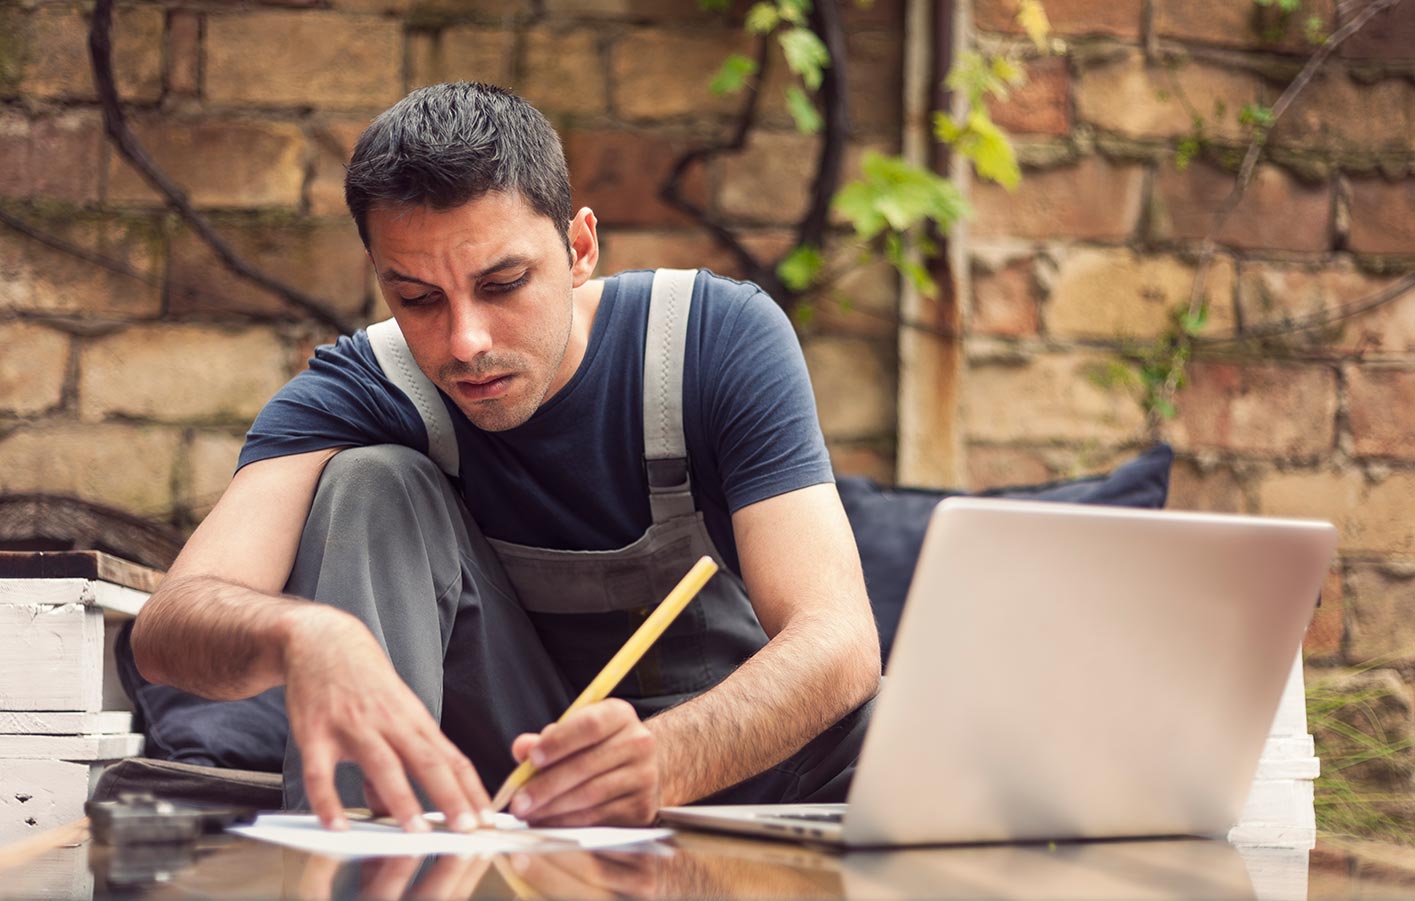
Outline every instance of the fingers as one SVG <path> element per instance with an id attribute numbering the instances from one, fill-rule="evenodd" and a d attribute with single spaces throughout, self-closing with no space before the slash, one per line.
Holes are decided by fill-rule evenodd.
<path id="1" fill-rule="evenodd" d="M 410 899 L 444 899 L 448 901 L 468 899 L 476 889 L 491 863 L 488 857 L 459 857 L 445 855 L 437 858 L 432 868 L 408 893 Z"/>
<path id="2" fill-rule="evenodd" d="M 635 765 L 640 761 L 633 741 L 602 743 L 537 772 L 513 799 L 510 811 L 518 817 L 529 821 L 597 803 L 604 797 L 594 797 L 593 793 L 609 787 L 617 788 L 619 779 L 648 778 L 652 775 Z M 606 784 L 598 782 L 623 769 L 625 775 L 616 777 L 616 781 Z"/>
<path id="3" fill-rule="evenodd" d="M 657 809 L 645 792 L 633 791 L 591 806 L 567 812 L 543 819 L 535 817 L 532 822 L 536 828 L 568 828 L 598 825 L 634 826 L 646 826 L 651 824 L 657 815 Z"/>
<path id="4" fill-rule="evenodd" d="M 352 756 L 362 769 L 366 783 L 371 784 L 376 794 L 386 806 L 389 814 L 408 832 L 426 832 L 432 828 L 423 815 L 422 805 L 415 795 L 405 774 L 402 762 L 391 746 L 380 736 L 374 733 L 366 733 L 356 740 Z"/>
<path id="5" fill-rule="evenodd" d="M 638 717 L 632 706 L 620 699 L 608 699 L 588 706 L 545 728 L 530 750 L 530 758 L 537 768 L 543 768 L 586 747 L 602 742 L 611 734 L 630 725 L 639 723 Z"/>
<path id="6" fill-rule="evenodd" d="M 334 783 L 334 772 L 338 756 L 333 746 L 325 741 L 311 740 L 302 744 L 303 764 L 303 776 L 306 795 L 312 809 L 325 828 L 340 831 L 347 830 L 348 826 L 342 803 Z"/>
<path id="7" fill-rule="evenodd" d="M 408 733 L 395 741 L 395 750 L 407 766 L 409 773 L 424 789 L 435 806 L 444 813 L 449 827 L 460 832 L 472 831 L 486 820 L 482 812 L 490 813 L 490 801 L 471 763 L 440 731 L 428 730 L 424 729 Z"/>

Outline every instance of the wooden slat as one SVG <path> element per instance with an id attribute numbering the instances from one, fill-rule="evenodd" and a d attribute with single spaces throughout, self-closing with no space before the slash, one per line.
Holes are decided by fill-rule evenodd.
<path id="1" fill-rule="evenodd" d="M 0 735 L 0 761 L 7 763 L 17 760 L 57 760 L 81 762 L 114 760 L 141 754 L 144 736 L 134 733 L 101 735 Z"/>
<path id="2" fill-rule="evenodd" d="M 0 578 L 76 578 L 95 579 L 146 592 L 155 590 L 163 578 L 163 573 L 102 552 L 85 550 L 53 552 L 0 552 Z"/>
<path id="3" fill-rule="evenodd" d="M 99 712 L 53 711 L 0 711 L 0 735 L 48 735 L 52 736 L 117 734 L 132 732 L 133 715 L 130 711 L 114 710 Z"/>

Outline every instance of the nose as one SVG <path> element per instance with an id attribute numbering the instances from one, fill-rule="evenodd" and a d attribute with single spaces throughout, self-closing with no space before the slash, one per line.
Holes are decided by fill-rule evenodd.
<path id="1" fill-rule="evenodd" d="M 468 363 L 493 347 L 490 318 L 486 309 L 469 300 L 460 300 L 449 302 L 450 313 L 448 322 L 450 353 L 455 358 Z"/>

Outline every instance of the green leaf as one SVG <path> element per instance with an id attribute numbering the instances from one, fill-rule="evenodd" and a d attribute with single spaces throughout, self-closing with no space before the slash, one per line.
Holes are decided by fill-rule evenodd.
<path id="1" fill-rule="evenodd" d="M 852 223 L 859 237 L 867 241 L 885 232 L 887 253 L 897 239 L 899 233 L 926 221 L 932 221 L 944 233 L 967 212 L 967 206 L 958 188 L 942 176 L 911 164 L 899 157 L 868 151 L 861 162 L 862 179 L 848 184 L 837 193 L 832 204 L 836 212 Z"/>
<path id="2" fill-rule="evenodd" d="M 813 307 L 805 303 L 800 303 L 795 306 L 792 312 L 792 318 L 797 328 L 803 329 L 809 328 L 815 318 L 816 311 Z"/>
<path id="3" fill-rule="evenodd" d="M 1184 310 L 1181 314 L 1179 322 L 1182 331 L 1186 334 L 1192 336 L 1198 335 L 1206 325 L 1208 318 L 1209 308 L 1207 303 L 1203 303 L 1195 311 Z"/>
<path id="4" fill-rule="evenodd" d="M 933 119 L 934 133 L 936 140 L 951 145 L 957 142 L 963 133 L 963 127 L 957 124 L 948 114 L 941 112 L 935 112 Z"/>
<path id="5" fill-rule="evenodd" d="M 710 83 L 710 89 L 714 95 L 721 96 L 739 91 L 744 87 L 750 77 L 756 74 L 758 66 L 755 60 L 740 54 L 732 54 L 723 61 L 722 65 Z"/>
<path id="6" fill-rule="evenodd" d="M 879 234 L 887 223 L 874 207 L 874 191 L 868 183 L 861 181 L 845 184 L 836 194 L 832 201 L 832 209 L 852 224 L 857 234 L 861 239 L 868 240 Z"/>
<path id="7" fill-rule="evenodd" d="M 1241 108 L 1238 119 L 1241 124 L 1263 129 L 1271 128 L 1276 121 L 1271 107 L 1257 103 L 1248 103 Z"/>
<path id="8" fill-rule="evenodd" d="M 769 34 L 776 28 L 780 20 L 777 8 L 773 3 L 763 1 L 754 4 L 748 11 L 745 20 L 745 28 L 750 34 L 761 35 Z"/>
<path id="9" fill-rule="evenodd" d="M 810 288 L 824 265 L 824 259 L 819 249 L 809 245 L 799 245 L 788 254 L 777 267 L 776 272 L 784 285 L 792 291 L 799 293 Z"/>
<path id="10" fill-rule="evenodd" d="M 729 9 L 731 0 L 697 0 L 699 9 L 706 12 L 725 12 Z"/>
<path id="11" fill-rule="evenodd" d="M 968 129 L 972 136 L 972 141 L 960 143 L 960 148 L 972 161 L 979 175 L 1002 185 L 1010 191 L 1015 189 L 1020 180 L 1021 175 L 1014 151 L 1006 136 L 982 110 L 975 110 L 969 115 Z"/>
<path id="12" fill-rule="evenodd" d="M 1017 16 L 1017 22 L 1038 50 L 1045 51 L 1047 39 L 1050 31 L 1050 24 L 1042 3 L 1037 0 L 1021 0 Z"/>
<path id="13" fill-rule="evenodd" d="M 802 27 L 794 27 L 780 33 L 779 39 L 788 67 L 800 77 L 807 88 L 813 91 L 819 88 L 823 77 L 822 70 L 830 64 L 830 55 L 825 45 L 815 33 L 808 28 Z"/>
<path id="14" fill-rule="evenodd" d="M 796 25 L 804 24 L 812 8 L 811 0 L 779 0 L 778 7 L 778 12 L 782 20 Z"/>
<path id="15" fill-rule="evenodd" d="M 1328 37 L 1328 33 L 1325 21 L 1319 15 L 1311 15 L 1304 22 L 1304 38 L 1310 45 L 1318 45 L 1324 43 Z"/>
<path id="16" fill-rule="evenodd" d="M 786 89 L 786 97 L 788 109 L 794 120 L 798 131 L 804 134 L 816 134 L 821 129 L 823 122 L 822 117 L 809 97 L 799 87 L 792 85 Z"/>

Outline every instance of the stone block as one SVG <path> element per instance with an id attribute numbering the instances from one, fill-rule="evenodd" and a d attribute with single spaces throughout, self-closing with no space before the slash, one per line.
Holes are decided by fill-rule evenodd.
<path id="1" fill-rule="evenodd" d="M 689 32 L 660 29 L 638 29 L 625 35 L 613 44 L 611 65 L 614 107 L 619 115 L 631 120 L 658 120 L 701 115 L 727 115 L 735 113 L 742 101 L 736 96 L 717 97 L 708 90 L 708 85 L 724 59 L 733 53 L 751 54 L 751 38 L 739 29 L 702 27 Z"/>
<path id="2" fill-rule="evenodd" d="M 1344 522 L 1342 546 L 1344 551 L 1399 555 L 1406 558 L 1415 556 L 1415 521 L 1409 513 L 1415 506 L 1415 474 L 1407 472 L 1396 472 L 1367 486 L 1358 503 L 1349 510 Z"/>
<path id="3" fill-rule="evenodd" d="M 1119 0 L 1107 3 L 1098 3 L 1091 0 L 1046 0 L 1044 7 L 1054 34 L 1071 36 L 1096 35 L 1135 39 L 1140 35 L 1142 0 Z M 980 30 L 1019 34 L 1023 31 L 1015 20 L 1019 6 L 1018 0 L 977 0 L 974 9 L 976 27 Z"/>
<path id="4" fill-rule="evenodd" d="M 972 272 L 972 306 L 969 313 L 968 328 L 971 333 L 1011 338 L 1030 336 L 1038 334 L 1040 319 L 1039 305 L 1040 291 L 1036 276 L 1034 262 L 1030 259 L 1010 261 L 994 269 L 986 267 L 975 260 Z"/>
<path id="5" fill-rule="evenodd" d="M 193 122 L 167 119 L 134 123 L 135 136 L 154 160 L 200 207 L 239 208 L 279 207 L 296 208 L 300 205 L 308 147 L 302 130 L 292 123 L 274 122 L 202 120 Z M 107 199 L 114 204 L 163 205 L 161 200 L 116 152 L 109 157 Z"/>
<path id="6" fill-rule="evenodd" d="M 1348 517 L 1361 502 L 1366 490 L 1364 477 L 1357 470 L 1320 467 L 1308 469 L 1292 469 L 1267 473 L 1257 484 L 1258 514 L 1268 516 L 1325 520 L 1333 523 L 1341 534 L 1344 548 Z"/>
<path id="7" fill-rule="evenodd" d="M 167 82 L 169 90 L 174 94 L 184 96 L 197 96 L 201 90 L 201 39 L 202 17 L 196 12 L 178 9 L 169 13 L 167 35 Z"/>
<path id="8" fill-rule="evenodd" d="M 206 25 L 205 81 L 207 99 L 218 104 L 268 106 L 319 107 L 327 109 L 369 108 L 378 111 L 401 98 L 403 47 L 401 24 L 388 18 L 303 10 L 246 12 L 209 16 Z"/>
<path id="9" fill-rule="evenodd" d="M 204 518 L 225 490 L 235 472 L 239 453 L 244 443 L 243 436 L 223 432 L 201 430 L 193 435 L 186 454 L 186 466 L 179 499 L 197 519 Z"/>
<path id="10" fill-rule="evenodd" d="M 1318 252 L 1328 250 L 1332 243 L 1332 194 L 1330 184 L 1310 185 L 1273 166 L 1259 166 L 1241 202 L 1215 237 L 1220 244 L 1251 250 L 1281 250 Z M 1162 241 L 1200 240 L 1211 232 L 1218 214 L 1235 184 L 1237 176 L 1197 161 L 1181 172 L 1170 163 L 1161 166 L 1156 177 L 1150 221 L 1152 239 Z"/>
<path id="11" fill-rule="evenodd" d="M 845 440 L 894 436 L 896 425 L 897 381 L 893 345 L 861 338 L 837 336 L 816 336 L 802 343 L 811 378 L 823 433 L 828 440 Z"/>
<path id="12" fill-rule="evenodd" d="M 1044 134 L 1062 136 L 1069 134 L 1072 123 L 1070 105 L 1071 80 L 1066 59 L 1059 57 L 1047 57 L 1028 61 L 1025 69 L 1027 77 L 1026 83 L 1013 89 L 1006 100 L 989 99 L 988 107 L 994 122 L 1008 132 L 1023 134 Z"/>
<path id="13" fill-rule="evenodd" d="M 1248 73 L 1197 62 L 1148 64 L 1138 48 L 1080 69 L 1075 81 L 1076 117 L 1102 131 L 1139 139 L 1172 139 L 1189 133 L 1194 129 L 1193 115 L 1203 116 L 1206 134 L 1215 139 L 1246 141 L 1249 129 L 1238 122 L 1239 110 L 1245 105 L 1276 97 L 1262 80 Z"/>
<path id="14" fill-rule="evenodd" d="M 14 54 L 12 66 L 18 71 L 17 90 L 30 98 L 86 100 L 96 99 L 87 43 L 90 16 L 75 9 L 57 6 L 42 6 L 24 15 L 16 15 L 9 24 L 14 30 L 0 47 L 0 54 Z M 157 100 L 162 90 L 162 48 L 165 20 L 161 7 L 127 7 L 115 10 L 113 22 L 113 67 L 118 94 L 125 101 L 147 102 Z M 8 79 L 0 77 L 0 90 Z"/>
<path id="15" fill-rule="evenodd" d="M 172 507 L 173 468 L 181 435 L 178 429 L 115 423 L 99 425 L 69 423 L 29 427 L 16 431 L 0 441 L 0 494 L 39 492 L 68 495 L 149 517 L 165 515 Z"/>
<path id="16" fill-rule="evenodd" d="M 1343 585 L 1341 566 L 1339 560 L 1334 565 L 1325 582 L 1320 597 L 1320 604 L 1307 630 L 1303 643 L 1304 659 L 1332 658 L 1340 654 L 1345 633 Z"/>
<path id="17" fill-rule="evenodd" d="M 405 7 L 411 21 L 430 26 L 460 23 L 470 20 L 497 24 L 503 27 L 509 27 L 529 17 L 538 10 L 533 8 L 532 0 L 335 0 L 336 6 L 340 3 L 366 6 L 372 11 L 376 11 L 382 2 L 395 3 Z"/>
<path id="18" fill-rule="evenodd" d="M 892 484 L 895 480 L 895 465 L 894 454 L 889 450 L 873 445 L 844 444 L 837 442 L 828 442 L 827 446 L 833 470 L 837 475 L 869 478 L 881 484 Z"/>
<path id="19" fill-rule="evenodd" d="M 1350 354 L 1415 352 L 1415 305 L 1398 301 L 1341 320 L 1323 328 L 1291 331 L 1302 323 L 1345 306 L 1358 303 L 1391 284 L 1395 277 L 1370 275 L 1356 268 L 1348 257 L 1313 263 L 1245 262 L 1239 282 L 1238 301 L 1247 332 L 1261 335 L 1264 330 L 1289 329 L 1281 337 L 1272 339 L 1290 347 L 1314 346 Z"/>
<path id="20" fill-rule="evenodd" d="M 1103 240 L 1122 241 L 1129 237 L 1138 223 L 1143 200 L 1145 176 L 1142 166 L 1114 163 L 1097 156 L 1087 156 L 1074 165 L 1042 170 L 1026 170 L 1016 192 L 1009 192 L 995 183 L 979 181 L 974 185 L 972 201 L 976 212 L 971 232 L 976 238 L 1019 238 Z"/>
<path id="21" fill-rule="evenodd" d="M 598 272 L 605 275 L 632 269 L 673 268 L 706 268 L 717 274 L 748 281 L 753 275 L 745 270 L 736 256 L 720 245 L 709 235 L 698 229 L 652 231 L 619 229 L 601 233 L 601 257 Z M 767 263 L 779 258 L 793 246 L 794 236 L 784 231 L 739 232 L 739 237 L 748 250 Z"/>
<path id="22" fill-rule="evenodd" d="M 82 205 L 95 203 L 100 197 L 101 162 L 104 139 L 100 114 L 94 111 L 76 109 L 32 117 L 19 112 L 0 112 L 0 158 L 6 162 L 0 169 L 0 196 L 21 199 L 42 199 Z"/>
<path id="23" fill-rule="evenodd" d="M 681 225 L 692 221 L 659 199 L 659 191 L 679 156 L 694 144 L 683 140 L 624 131 L 576 131 L 569 133 L 565 144 L 575 205 L 592 207 L 604 227 Z M 683 194 L 699 207 L 707 201 L 707 184 L 702 166 L 694 165 L 682 181 Z"/>
<path id="24" fill-rule="evenodd" d="M 666 3 L 661 0 L 543 0 L 547 18 L 554 20 L 569 19 L 615 20 L 639 23 L 680 23 L 685 22 L 714 23 L 721 20 L 721 14 L 704 11 L 698 3 Z"/>
<path id="25" fill-rule="evenodd" d="M 1410 4 L 1401 2 L 1374 17 L 1338 49 L 1339 54 L 1347 59 L 1399 62 L 1415 60 L 1415 11 Z M 1369 5 L 1368 0 L 1339 4 L 1343 25 Z"/>
<path id="26" fill-rule="evenodd" d="M 560 113 L 587 116 L 604 114 L 607 110 L 606 60 L 601 51 L 599 34 L 590 31 L 538 28 L 524 33 L 524 60 L 523 73 L 516 86 L 518 93 L 547 115 Z"/>
<path id="27" fill-rule="evenodd" d="M 1191 363 L 1188 373 L 1189 381 L 1177 398 L 1178 415 L 1165 428 L 1177 449 L 1209 449 L 1270 456 L 1318 457 L 1334 449 L 1337 400 L 1335 372 L 1330 367 L 1275 364 L 1243 365 L 1206 361 Z"/>
<path id="28" fill-rule="evenodd" d="M 63 333 L 32 322 L 13 321 L 0 324 L 0 345 L 6 349 L 0 356 L 0 411 L 14 415 L 24 416 L 40 414 L 61 404 L 69 363 L 69 337 Z"/>
<path id="29" fill-rule="evenodd" d="M 1143 430 L 1144 416 L 1135 398 L 1122 391 L 1102 387 L 1094 375 L 1110 358 L 1100 354 L 1078 352 L 1042 354 L 1025 361 L 1001 360 L 972 361 L 961 385 L 961 418 L 967 440 L 994 442 L 1064 440 L 1083 442 L 1124 442 L 1135 438 Z"/>
<path id="30" fill-rule="evenodd" d="M 1284 116 L 1275 124 L 1269 141 L 1274 146 L 1369 156 L 1374 153 L 1409 153 L 1415 150 L 1415 85 L 1400 77 L 1387 77 L 1370 83 L 1354 81 L 1341 67 L 1324 67 L 1296 97 Z"/>
<path id="31" fill-rule="evenodd" d="M 331 309 L 352 319 L 362 315 L 371 301 L 368 291 L 371 265 L 351 219 L 321 221 L 224 223 L 217 229 L 241 257 L 267 274 L 320 299 Z M 231 272 L 206 243 L 187 231 L 173 237 L 169 270 L 168 301 L 170 311 L 180 315 L 217 312 L 283 317 L 298 315 L 286 302 Z"/>
<path id="32" fill-rule="evenodd" d="M 321 217 L 348 216 L 348 211 L 344 198 L 344 183 L 346 167 L 358 138 L 370 122 L 365 116 L 345 119 L 323 119 L 312 128 L 312 135 L 317 149 L 313 175 L 305 189 L 311 215 Z"/>
<path id="33" fill-rule="evenodd" d="M 160 277 L 164 258 L 164 240 L 156 225 L 143 220 L 103 219 L 57 214 L 50 216 L 25 216 L 41 231 L 63 239 L 82 248 L 131 267 L 140 277 L 114 272 L 42 244 L 8 229 L 0 229 L 0 310 L 67 315 L 109 317 L 148 317 L 160 314 L 162 301 Z"/>
<path id="34" fill-rule="evenodd" d="M 1040 449 L 1002 445 L 970 444 L 966 452 L 968 488 L 972 490 L 980 491 L 993 488 L 1042 483 L 1055 480 L 1058 476 L 1046 456 L 1047 452 Z"/>
<path id="35" fill-rule="evenodd" d="M 1175 310 L 1188 309 L 1197 267 L 1170 255 L 1141 255 L 1127 249 L 1080 249 L 1062 254 L 1043 310 L 1047 335 L 1065 338 L 1155 339 L 1173 328 Z M 1234 265 L 1230 258 L 1216 255 L 1207 273 L 1205 292 L 1210 304 L 1206 333 L 1228 333 L 1232 328 Z"/>
<path id="36" fill-rule="evenodd" d="M 718 163 L 718 207 L 727 217 L 748 222 L 787 225 L 800 221 L 809 207 L 811 180 L 815 171 L 815 138 L 792 132 L 773 133 L 754 132 L 741 153 L 722 157 Z"/>
<path id="37" fill-rule="evenodd" d="M 247 424 L 288 377 L 285 349 L 275 334 L 260 328 L 233 330 L 193 325 L 155 325 L 132 328 L 88 342 L 80 350 L 78 398 L 80 418 L 91 422 L 116 416 L 171 422 L 218 422 Z"/>
<path id="38" fill-rule="evenodd" d="M 1180 458 L 1175 460 L 1171 470 L 1170 487 L 1166 508 L 1173 510 L 1228 513 L 1252 513 L 1242 481 L 1232 468 L 1227 466 L 1203 466 L 1192 460 Z"/>
<path id="39" fill-rule="evenodd" d="M 415 33 L 409 36 L 409 49 L 411 80 L 410 89 L 441 82 L 465 80 L 508 86 L 513 85 L 516 45 L 516 32 L 507 30 L 480 26 L 458 25 L 447 28 L 438 35 Z M 590 73 L 579 73 L 572 83 L 582 78 L 590 77 Z M 602 82 L 602 67 L 595 70 Z"/>
<path id="40" fill-rule="evenodd" d="M 1273 50 L 1295 53 L 1311 52 L 1315 47 L 1306 39 L 1306 22 L 1314 16 L 1322 20 L 1330 32 L 1334 14 L 1334 0 L 1303 0 L 1295 11 L 1285 15 L 1276 5 L 1262 6 L 1255 3 L 1234 3 L 1227 0 L 1154 0 L 1154 29 L 1159 36 L 1235 48 Z"/>
<path id="41" fill-rule="evenodd" d="M 1345 369 L 1348 392 L 1349 424 L 1353 441 L 1353 450 L 1357 455 L 1382 457 L 1406 460 L 1415 459 L 1415 370 L 1359 365 L 1348 365 Z"/>
<path id="42" fill-rule="evenodd" d="M 1349 248 L 1359 253 L 1415 254 L 1415 178 L 1408 178 L 1398 182 L 1391 182 L 1380 179 L 1353 179 L 1350 183 L 1350 229 Z"/>
<path id="43" fill-rule="evenodd" d="M 852 133 L 857 136 L 861 133 L 880 133 L 897 134 L 902 122 L 903 58 L 903 38 L 897 33 L 873 31 L 849 31 L 846 36 L 846 49 L 848 60 L 846 92 L 849 104 Z"/>

